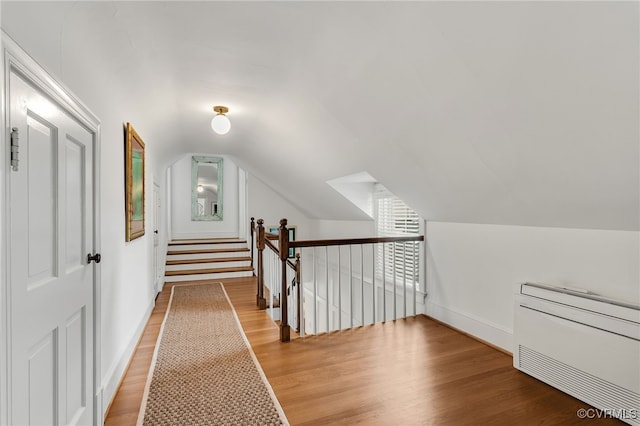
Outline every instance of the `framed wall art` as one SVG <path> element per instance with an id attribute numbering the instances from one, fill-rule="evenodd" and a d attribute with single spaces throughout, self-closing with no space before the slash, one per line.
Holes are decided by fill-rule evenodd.
<path id="1" fill-rule="evenodd" d="M 126 241 L 131 241 L 144 235 L 145 233 L 145 145 L 141 138 L 130 123 L 126 123 L 125 136 L 125 188 L 126 224 Z"/>

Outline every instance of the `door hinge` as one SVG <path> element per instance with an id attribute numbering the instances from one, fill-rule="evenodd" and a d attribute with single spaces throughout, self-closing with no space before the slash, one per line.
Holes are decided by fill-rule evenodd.
<path id="1" fill-rule="evenodd" d="M 13 171 L 18 171 L 19 159 L 19 133 L 17 127 L 13 127 L 11 133 L 11 156 L 10 154 L 11 167 Z"/>

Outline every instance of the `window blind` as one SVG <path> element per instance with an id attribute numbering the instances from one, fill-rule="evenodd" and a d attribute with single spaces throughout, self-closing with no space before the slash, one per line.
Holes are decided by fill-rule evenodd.
<path id="1" fill-rule="evenodd" d="M 376 184 L 374 191 L 374 215 L 377 235 L 382 237 L 391 236 L 419 235 L 421 219 L 417 213 L 396 196 L 390 192 L 382 185 Z M 387 280 L 402 283 L 405 279 L 408 284 L 419 281 L 420 248 L 418 242 L 408 242 L 404 243 L 396 243 L 378 244 L 377 274 L 382 277 L 383 271 Z"/>

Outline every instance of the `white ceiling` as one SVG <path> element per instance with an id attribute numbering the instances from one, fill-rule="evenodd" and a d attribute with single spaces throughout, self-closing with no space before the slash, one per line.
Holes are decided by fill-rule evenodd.
<path id="1" fill-rule="evenodd" d="M 147 144 L 153 144 L 153 162 L 164 167 L 188 151 L 227 154 L 313 217 L 328 219 L 359 219 L 367 216 L 336 193 L 325 181 L 366 170 L 429 220 L 629 230 L 640 230 L 640 89 L 639 4 L 635 2 L 71 2 L 15 3 L 2 1 L 2 27 L 73 90 L 94 81 L 95 93 L 120 97 L 154 126 L 144 132 Z M 232 132 L 223 137 L 211 133 L 212 105 L 229 105 Z M 77 93 L 84 100 L 92 95 Z"/>

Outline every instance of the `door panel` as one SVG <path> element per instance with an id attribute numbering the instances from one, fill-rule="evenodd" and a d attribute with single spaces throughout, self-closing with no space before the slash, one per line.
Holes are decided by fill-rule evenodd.
<path id="1" fill-rule="evenodd" d="M 27 196 L 28 232 L 28 247 L 29 289 L 51 282 L 57 274 L 56 249 L 55 245 L 56 219 L 56 205 L 57 192 L 56 183 L 57 167 L 56 160 L 57 142 L 55 136 L 55 130 L 38 117 L 27 116 L 26 158 L 22 165 L 27 169 L 27 188 L 24 195 Z"/>
<path id="2" fill-rule="evenodd" d="M 83 172 L 85 160 L 84 149 L 84 144 L 74 140 L 67 135 L 65 150 L 65 158 L 66 166 L 65 171 L 66 195 L 65 199 L 66 221 L 67 224 L 82 224 L 84 221 L 85 207 L 83 201 L 84 195 L 86 191 Z M 84 266 L 82 262 L 87 253 L 85 246 L 84 226 L 66 226 L 66 257 L 65 268 L 68 273 Z"/>
<path id="3" fill-rule="evenodd" d="M 28 425 L 87 424 L 93 423 L 93 321 L 94 267 L 86 261 L 86 254 L 93 251 L 93 153 L 94 135 L 26 79 L 12 70 L 10 77 L 10 126 L 19 128 L 21 157 L 19 171 L 9 173 L 10 189 L 10 332 L 11 372 L 10 395 L 11 413 L 10 424 Z"/>
<path id="4" fill-rule="evenodd" d="M 66 329 L 66 352 L 67 356 L 66 361 L 67 367 L 66 424 L 74 424 L 77 422 L 76 418 L 81 414 L 86 407 L 86 395 L 85 388 L 87 371 L 86 370 L 84 361 L 86 354 L 85 334 L 86 322 L 85 310 L 84 308 L 79 311 L 67 322 Z"/>
<path id="5" fill-rule="evenodd" d="M 28 392 L 29 396 L 28 404 L 29 408 L 29 424 L 34 425 L 53 425 L 57 423 L 55 393 L 57 387 L 55 369 L 57 362 L 56 356 L 57 336 L 56 329 L 44 336 L 29 352 L 29 360 L 28 364 L 29 380 Z"/>

